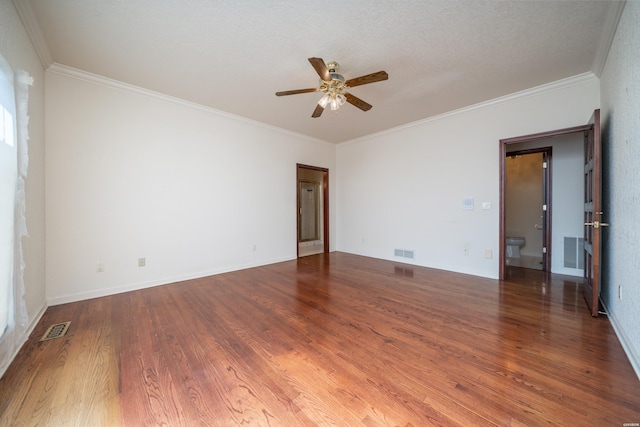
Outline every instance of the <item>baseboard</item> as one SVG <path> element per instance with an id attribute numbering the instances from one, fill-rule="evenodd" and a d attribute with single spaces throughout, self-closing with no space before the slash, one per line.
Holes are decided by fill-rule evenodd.
<path id="1" fill-rule="evenodd" d="M 19 344 L 15 349 L 8 362 L 2 368 L 0 372 L 0 378 L 2 378 L 9 367 L 13 362 L 15 358 L 29 338 L 31 334 L 39 322 L 48 307 L 48 306 L 45 302 L 40 308 L 37 313 L 34 317 L 30 322 L 22 337 L 20 337 Z"/>
<path id="2" fill-rule="evenodd" d="M 240 265 L 195 273 L 176 276 L 144 282 L 137 282 L 116 286 L 83 292 L 51 297 L 47 298 L 48 305 L 52 306 L 107 296 L 159 286 L 195 279 L 246 269 L 287 261 L 294 259 L 296 257 L 285 257 L 283 258 L 273 259 L 255 263 Z"/>
<path id="3" fill-rule="evenodd" d="M 630 341 L 624 332 L 624 330 L 618 321 L 614 313 L 611 313 L 609 309 L 604 302 L 605 301 L 600 300 L 601 303 L 605 310 L 616 335 L 622 346 L 624 351 L 628 358 L 639 380 L 640 380 L 640 357 L 635 353 L 633 348 L 630 343 Z"/>

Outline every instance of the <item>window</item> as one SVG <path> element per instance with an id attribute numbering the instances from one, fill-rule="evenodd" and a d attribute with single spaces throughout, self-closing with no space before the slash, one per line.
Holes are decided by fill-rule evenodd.
<path id="1" fill-rule="evenodd" d="M 28 109 L 29 87 L 33 84 L 33 80 L 26 71 L 14 72 L 4 58 L 0 54 L 0 372 L 4 372 L 13 356 L 28 337 L 27 331 L 29 318 L 23 296 L 25 291 L 23 270 L 25 266 L 22 251 L 22 237 L 27 236 L 25 196 L 25 181 L 28 169 Z"/>
<path id="2" fill-rule="evenodd" d="M 0 55 L 0 338 L 13 321 L 13 302 L 15 251 L 15 227 L 16 195 L 18 179 L 17 152 L 15 93 L 14 94 L 13 72 L 4 59 Z"/>
<path id="3" fill-rule="evenodd" d="M 4 105 L 0 105 L 0 141 L 5 143 L 11 147 L 15 147 L 14 119 L 14 116 L 12 112 L 6 109 Z"/>

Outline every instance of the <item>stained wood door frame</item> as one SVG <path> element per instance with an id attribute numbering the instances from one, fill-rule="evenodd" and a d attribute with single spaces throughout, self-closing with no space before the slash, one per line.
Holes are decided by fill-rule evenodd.
<path id="1" fill-rule="evenodd" d="M 508 152 L 506 156 L 537 154 L 542 154 L 542 161 L 547 166 L 543 169 L 542 188 L 542 203 L 546 208 L 540 207 L 542 214 L 542 228 L 543 235 L 541 252 L 543 264 L 541 269 L 545 272 L 550 272 L 551 267 L 552 239 L 552 229 L 551 225 L 552 211 L 551 201 L 552 187 L 552 147 L 542 147 L 537 148 L 525 149 Z M 505 213 L 505 225 L 506 223 L 506 211 Z"/>
<path id="2" fill-rule="evenodd" d="M 505 193 L 506 189 L 506 167 L 507 147 L 508 145 L 540 140 L 568 134 L 579 133 L 583 133 L 591 129 L 591 125 L 587 124 L 579 126 L 538 133 L 503 139 L 499 140 L 500 148 L 500 157 L 499 161 L 500 169 L 500 180 L 499 185 L 500 199 L 499 208 L 500 212 L 499 217 L 499 279 L 503 281 L 506 276 L 506 246 L 505 244 L 506 230 Z"/>
<path id="3" fill-rule="evenodd" d="M 322 172 L 323 176 L 322 190 L 323 204 L 323 249 L 324 253 L 329 253 L 329 169 L 325 168 L 301 164 L 297 164 L 296 167 L 296 256 L 299 257 L 299 244 L 298 239 L 300 228 L 300 217 L 299 213 L 300 199 L 299 184 L 300 178 L 299 169 L 305 169 Z"/>

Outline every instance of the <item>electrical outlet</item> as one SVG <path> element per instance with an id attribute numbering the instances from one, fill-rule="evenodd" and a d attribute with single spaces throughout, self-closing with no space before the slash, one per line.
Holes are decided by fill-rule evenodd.
<path id="1" fill-rule="evenodd" d="M 492 259 L 492 250 L 490 249 L 485 249 L 484 254 L 485 259 Z"/>
<path id="2" fill-rule="evenodd" d="M 467 256 L 469 255 L 469 249 L 468 247 L 464 247 L 463 252 L 464 255 Z"/>
<path id="3" fill-rule="evenodd" d="M 146 264 L 146 260 L 143 256 L 142 258 L 138 258 L 138 267 L 144 267 Z"/>
<path id="4" fill-rule="evenodd" d="M 254 244 L 252 246 L 252 251 L 255 252 L 256 252 L 257 248 L 257 246 L 258 245 Z"/>
<path id="5" fill-rule="evenodd" d="M 96 266 L 96 272 L 104 272 L 104 264 L 102 262 L 98 262 Z"/>
<path id="6" fill-rule="evenodd" d="M 619 286 L 618 289 L 618 296 L 621 301 L 622 298 L 622 286 Z"/>

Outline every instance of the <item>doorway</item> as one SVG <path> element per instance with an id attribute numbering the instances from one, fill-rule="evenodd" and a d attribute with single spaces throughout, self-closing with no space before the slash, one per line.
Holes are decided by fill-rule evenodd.
<path id="1" fill-rule="evenodd" d="M 566 194 L 576 196 L 579 192 L 582 205 L 580 219 L 572 226 L 578 226 L 580 232 L 564 238 L 565 268 L 568 263 L 581 269 L 584 280 L 583 294 L 591 315 L 597 317 L 600 311 L 599 296 L 601 285 L 601 238 L 602 228 L 610 225 L 604 221 L 606 213 L 602 209 L 602 175 L 600 110 L 596 109 L 586 125 L 579 126 L 500 140 L 500 212 L 499 235 L 499 279 L 504 280 L 507 274 L 505 237 L 506 237 L 505 193 L 506 185 L 506 157 L 508 145 L 567 136 L 578 136 L 583 143 L 580 173 L 575 174 L 581 181 L 581 185 L 575 185 L 573 190 Z M 565 146 L 564 142 L 558 146 Z M 582 266 L 578 265 L 582 259 Z"/>
<path id="2" fill-rule="evenodd" d="M 312 166 L 298 164 L 296 177 L 297 211 L 297 256 L 300 257 L 329 252 L 328 203 L 328 169 Z"/>
<path id="3" fill-rule="evenodd" d="M 506 265 L 545 271 L 549 271 L 551 262 L 551 183 L 551 170 L 552 148 L 548 147 L 527 149 L 522 149 L 520 144 L 513 144 L 508 151 L 505 172 L 506 176 L 505 199 Z"/>
<path id="4" fill-rule="evenodd" d="M 583 208 L 582 191 L 583 159 L 583 134 L 588 126 L 575 127 L 500 140 L 500 224 L 499 277 L 504 280 L 508 266 L 506 238 L 512 231 L 507 225 L 507 165 L 511 160 L 510 156 L 517 153 L 524 155 L 549 149 L 549 157 L 553 151 L 553 174 L 550 157 L 547 166 L 547 191 L 543 194 L 547 200 L 536 214 L 536 220 L 531 220 L 529 232 L 537 231 L 542 237 L 546 254 L 543 253 L 542 269 L 547 272 L 576 276 L 582 276 L 584 271 L 580 250 L 583 230 L 582 212 Z M 544 214 L 544 204 L 547 204 L 547 212 Z M 550 213 L 553 202 L 553 219 Z M 544 230 L 536 230 L 536 225 Z"/>

